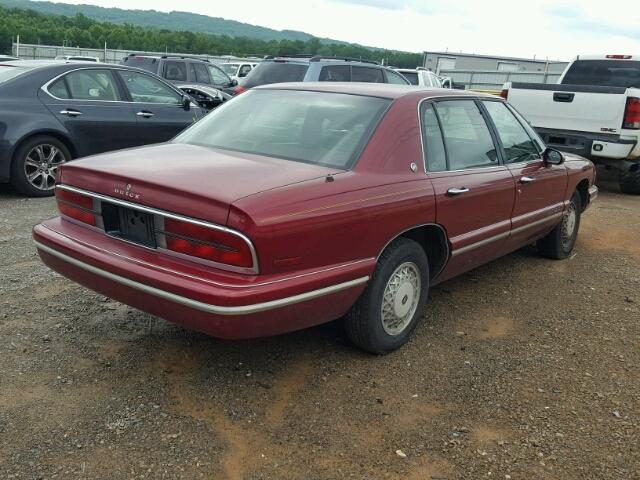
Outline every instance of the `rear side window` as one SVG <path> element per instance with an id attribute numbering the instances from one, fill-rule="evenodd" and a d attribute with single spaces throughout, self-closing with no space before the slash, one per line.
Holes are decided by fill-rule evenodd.
<path id="1" fill-rule="evenodd" d="M 476 103 L 472 100 L 449 100 L 435 103 L 443 134 L 448 156 L 449 170 L 458 170 L 479 167 L 494 166 L 499 164 L 496 148 L 487 125 Z"/>
<path id="2" fill-rule="evenodd" d="M 440 130 L 439 122 L 434 109 L 432 105 L 427 104 L 426 108 L 422 109 L 422 126 L 424 142 L 424 147 L 427 166 L 427 170 L 432 172 L 443 171 L 447 169 L 446 162 L 446 156 L 441 129 Z"/>
<path id="3" fill-rule="evenodd" d="M 64 78 L 60 78 L 49 86 L 48 89 L 49 93 L 53 96 L 62 99 L 67 99 L 71 98 L 65 82 Z"/>
<path id="4" fill-rule="evenodd" d="M 512 163 L 526 162 L 540 159 L 538 151 L 535 145 L 521 124 L 506 106 L 503 102 L 491 101 L 484 101 L 483 103 L 496 127 L 506 155 L 505 162 Z"/>
<path id="5" fill-rule="evenodd" d="M 299 82 L 303 81 L 309 65 L 275 61 L 275 62 L 268 61 L 262 62 L 255 67 L 251 71 L 241 84 L 245 87 L 249 88 L 261 85 L 284 82 Z"/>
<path id="6" fill-rule="evenodd" d="M 562 84 L 571 85 L 603 86 L 620 87 L 628 88 L 632 87 L 636 88 L 640 87 L 640 61 L 622 60 L 577 60 L 570 67 L 562 80 Z"/>
<path id="7" fill-rule="evenodd" d="M 63 78 L 71 98 L 77 100 L 116 101 L 121 100 L 112 72 L 108 70 L 79 70 L 67 74 Z M 60 92 L 62 88 L 56 86 Z"/>
<path id="8" fill-rule="evenodd" d="M 389 70 L 385 71 L 387 78 L 387 83 L 394 84 L 398 84 L 407 85 L 408 83 L 402 76 L 396 73 Z"/>
<path id="9" fill-rule="evenodd" d="M 135 56 L 133 57 L 124 57 L 120 63 L 126 65 L 146 70 L 157 75 L 159 63 L 157 58 L 147 57 Z"/>
<path id="10" fill-rule="evenodd" d="M 385 83 L 383 72 L 381 69 L 366 67 L 362 67 L 352 66 L 352 81 L 355 82 L 380 83 Z"/>
<path id="11" fill-rule="evenodd" d="M 164 68 L 164 78 L 170 81 L 187 81 L 186 62 L 166 61 Z"/>
<path id="12" fill-rule="evenodd" d="M 207 69 L 205 65 L 201 63 L 190 63 L 190 67 L 193 80 L 197 83 L 202 83 L 209 84 L 210 82 L 209 75 Z"/>
<path id="13" fill-rule="evenodd" d="M 332 65 L 323 67 L 320 72 L 319 81 L 328 81 L 349 82 L 351 79 L 351 67 L 348 65 Z"/>

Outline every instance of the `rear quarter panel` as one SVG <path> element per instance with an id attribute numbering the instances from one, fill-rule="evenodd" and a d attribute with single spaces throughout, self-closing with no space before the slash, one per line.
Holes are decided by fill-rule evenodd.
<path id="1" fill-rule="evenodd" d="M 332 182 L 322 178 L 246 197 L 234 203 L 231 208 L 228 225 L 246 233 L 254 243 L 258 254 L 261 273 L 271 273 L 294 269 L 320 267 L 358 260 L 377 257 L 388 243 L 405 229 L 435 221 L 435 205 L 433 188 L 424 171 L 417 115 L 417 99 L 404 97 L 394 102 L 377 128 L 354 169 L 334 175 Z M 412 172 L 411 163 L 416 163 L 418 171 Z"/>

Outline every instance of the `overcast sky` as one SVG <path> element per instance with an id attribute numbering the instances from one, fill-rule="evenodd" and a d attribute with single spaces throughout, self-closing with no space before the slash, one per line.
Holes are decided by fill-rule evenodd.
<path id="1" fill-rule="evenodd" d="M 640 53 L 640 10 L 630 7 L 635 3 L 630 0 L 417 0 L 239 0 L 232 1 L 117 0 L 66 0 L 62 3 L 91 4 L 107 7 L 152 9 L 163 11 L 180 10 L 215 16 L 278 29 L 300 30 L 322 37 L 327 37 L 372 46 L 418 52 L 426 50 L 436 51 L 445 50 L 488 54 L 556 59 L 569 59 L 578 54 L 621 53 Z"/>

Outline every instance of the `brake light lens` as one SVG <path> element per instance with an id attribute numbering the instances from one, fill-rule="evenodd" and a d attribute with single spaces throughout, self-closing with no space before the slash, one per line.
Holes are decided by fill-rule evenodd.
<path id="1" fill-rule="evenodd" d="M 500 97 L 504 98 L 506 101 L 508 98 L 508 89 L 502 89 L 500 93 Z"/>
<path id="2" fill-rule="evenodd" d="M 246 87 L 239 85 L 235 87 L 233 91 L 235 96 L 242 93 L 248 90 Z"/>
<path id="3" fill-rule="evenodd" d="M 191 223 L 165 217 L 164 224 L 164 230 L 167 249 L 179 253 L 200 258 L 218 263 L 245 268 L 253 268 L 253 255 L 248 242 L 241 237 L 224 231 L 210 228 Z"/>
<path id="4" fill-rule="evenodd" d="M 95 212 L 93 209 L 93 200 L 91 197 L 75 192 L 56 188 L 55 192 L 58 208 L 61 214 L 65 216 L 96 227 L 96 217 Z"/>
<path id="5" fill-rule="evenodd" d="M 630 59 L 633 57 L 630 55 L 621 55 L 618 54 L 614 55 L 606 55 L 606 58 L 611 59 Z"/>
<path id="6" fill-rule="evenodd" d="M 632 97 L 627 98 L 623 127 L 625 129 L 640 129 L 640 98 Z"/>

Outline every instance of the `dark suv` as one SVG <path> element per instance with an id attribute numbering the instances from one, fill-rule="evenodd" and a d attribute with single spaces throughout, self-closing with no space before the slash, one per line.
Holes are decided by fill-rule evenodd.
<path id="1" fill-rule="evenodd" d="M 317 56 L 288 56 L 278 57 L 268 56 L 255 67 L 240 83 L 234 90 L 235 95 L 250 88 L 267 84 L 286 82 L 310 82 L 323 81 L 348 82 L 387 83 L 409 85 L 410 83 L 400 74 L 390 68 L 383 66 L 376 62 L 345 57 L 325 57 Z"/>
<path id="2" fill-rule="evenodd" d="M 167 55 L 158 56 L 131 54 L 121 60 L 119 64 L 140 68 L 158 75 L 176 85 L 185 84 L 193 84 L 210 85 L 229 94 L 233 94 L 233 88 L 237 85 L 237 81 L 232 79 L 221 69 L 207 60 L 195 57 Z"/>

